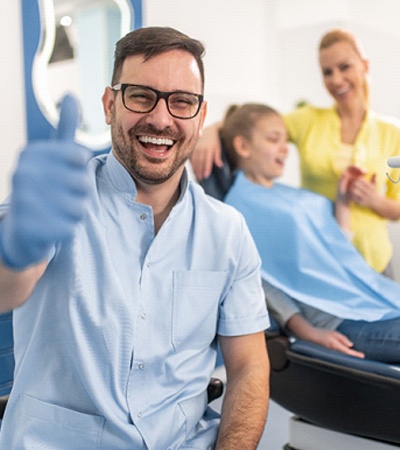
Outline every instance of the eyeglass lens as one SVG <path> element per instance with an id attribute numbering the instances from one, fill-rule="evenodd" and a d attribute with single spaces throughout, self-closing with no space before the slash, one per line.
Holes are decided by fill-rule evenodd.
<path id="1" fill-rule="evenodd" d="M 162 95 L 158 94 L 154 91 L 152 89 L 140 86 L 127 86 L 124 92 L 124 102 L 126 107 L 134 112 L 145 113 L 150 112 L 155 106 L 158 100 Z M 170 114 L 176 117 L 183 118 L 190 118 L 195 116 L 198 112 L 200 100 L 198 96 L 194 94 L 183 92 L 174 92 L 162 97 L 167 99 L 167 104 Z"/>

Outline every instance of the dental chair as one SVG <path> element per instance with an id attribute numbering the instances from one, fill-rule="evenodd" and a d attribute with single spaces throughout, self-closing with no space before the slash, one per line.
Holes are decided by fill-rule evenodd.
<path id="1" fill-rule="evenodd" d="M 272 400 L 294 414 L 289 423 L 290 442 L 284 449 L 291 450 L 335 450 L 339 448 L 358 450 L 362 449 L 385 450 L 400 448 L 400 367 L 369 360 L 356 358 L 306 341 L 298 340 L 294 341 L 284 334 L 274 320 L 272 325 L 266 332 L 267 345 L 271 366 L 270 387 Z"/>
<path id="2" fill-rule="evenodd" d="M 270 393 L 271 399 L 293 414 L 289 424 L 290 442 L 285 446 L 285 450 L 336 450 L 340 448 L 347 450 L 387 450 L 400 448 L 400 367 L 353 357 L 304 341 L 290 339 L 271 316 L 272 325 L 266 332 L 267 346 L 271 364 Z M 223 168 L 214 167 L 211 176 L 200 183 L 208 194 L 219 199 L 224 198 L 233 180 L 233 170 L 223 150 L 222 157 L 225 162 Z"/>

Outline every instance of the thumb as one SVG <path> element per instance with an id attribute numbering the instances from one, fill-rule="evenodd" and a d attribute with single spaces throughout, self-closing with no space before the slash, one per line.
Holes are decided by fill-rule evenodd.
<path id="1" fill-rule="evenodd" d="M 342 194 L 346 194 L 348 190 L 351 177 L 348 171 L 345 171 L 342 175 L 339 180 L 339 192 Z"/>
<path id="2" fill-rule="evenodd" d="M 67 93 L 62 100 L 60 110 L 60 117 L 58 125 L 56 132 L 56 140 L 69 141 L 73 141 L 74 139 L 79 120 L 79 106 L 77 101 L 75 97 Z"/>

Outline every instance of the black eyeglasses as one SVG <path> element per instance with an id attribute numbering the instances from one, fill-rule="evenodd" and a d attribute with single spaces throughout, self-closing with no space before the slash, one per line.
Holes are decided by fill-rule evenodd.
<path id="1" fill-rule="evenodd" d="M 115 91 L 121 91 L 123 104 L 127 110 L 137 113 L 149 113 L 155 108 L 160 98 L 165 100 L 170 115 L 179 119 L 192 119 L 198 114 L 203 100 L 203 95 L 181 91 L 167 92 L 162 92 L 152 88 L 145 86 L 133 84 L 118 84 L 111 87 Z"/>

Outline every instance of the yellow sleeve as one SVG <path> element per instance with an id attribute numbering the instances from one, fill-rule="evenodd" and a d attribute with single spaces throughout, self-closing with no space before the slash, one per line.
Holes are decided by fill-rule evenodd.
<path id="1" fill-rule="evenodd" d="M 387 176 L 386 183 L 387 188 L 386 191 L 386 195 L 388 198 L 400 201 L 400 169 L 390 168 L 387 164 L 387 159 L 392 156 L 400 156 L 400 126 L 396 126 L 395 124 L 387 125 L 385 135 L 388 136 L 388 142 L 385 144 L 389 147 L 385 161 L 387 170 L 386 173 L 391 177 L 393 181 L 391 181 Z"/>
<path id="2" fill-rule="evenodd" d="M 395 200 L 400 201 L 400 169 L 391 169 L 388 173 L 393 181 L 389 180 L 389 178 L 388 177 L 386 196 L 391 199 Z"/>
<path id="3" fill-rule="evenodd" d="M 369 113 L 368 127 L 364 128 L 359 140 L 362 145 L 364 145 L 368 158 L 368 165 L 367 167 L 369 174 L 375 174 L 378 188 L 386 197 L 395 200 L 400 200 L 400 183 L 393 183 L 387 176 L 388 173 L 395 182 L 400 178 L 400 170 L 390 168 L 387 164 L 387 160 L 392 156 L 400 156 L 400 122 L 398 119 L 378 114 L 374 112 Z"/>
<path id="4" fill-rule="evenodd" d="M 310 127 L 312 126 L 315 119 L 316 113 L 315 107 L 308 105 L 298 108 L 289 113 L 283 115 L 283 119 L 285 124 L 287 128 L 288 133 L 289 141 L 295 144 L 296 146 L 301 147 L 303 143 L 309 134 Z"/>

